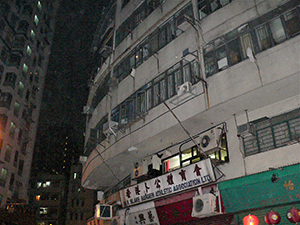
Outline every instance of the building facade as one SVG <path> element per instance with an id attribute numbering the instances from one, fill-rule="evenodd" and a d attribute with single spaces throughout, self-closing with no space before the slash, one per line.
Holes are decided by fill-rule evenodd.
<path id="1" fill-rule="evenodd" d="M 42 93 L 54 30 L 54 17 L 57 7 L 58 1 L 49 1 L 5 0 L 0 2 L 0 69 L 1 81 L 0 86 L 1 90 L 0 105 L 1 128 L 0 175 L 0 202 L 1 206 L 11 203 L 28 203 L 29 179 L 36 131 L 42 97 Z"/>
<path id="2" fill-rule="evenodd" d="M 94 216 L 94 207 L 96 203 L 96 191 L 83 188 L 82 189 L 81 182 L 82 165 L 72 165 L 71 168 L 69 182 L 68 187 L 68 194 L 67 213 L 66 224 L 71 225 L 86 225 L 88 220 L 89 219 Z"/>
<path id="3" fill-rule="evenodd" d="M 67 197 L 67 178 L 63 175 L 56 175 L 40 174 L 32 179 L 32 188 L 31 192 L 35 200 L 31 201 L 32 207 L 36 210 L 35 215 L 36 221 L 38 225 L 56 225 L 65 224 L 66 217 Z"/>
<path id="4" fill-rule="evenodd" d="M 106 10 L 95 34 L 92 50 L 98 62 L 98 68 L 92 77 L 87 104 L 83 110 L 87 117 L 84 154 L 86 158 L 82 173 L 82 187 L 104 191 L 104 204 L 97 218 L 104 224 L 243 224 L 243 217 L 251 213 L 256 215 L 262 224 L 264 215 L 272 209 L 281 215 L 282 224 L 290 224 L 285 214 L 291 207 L 300 208 L 299 166 L 300 160 L 300 73 L 299 51 L 300 43 L 300 0 L 146 0 L 116 0 Z"/>

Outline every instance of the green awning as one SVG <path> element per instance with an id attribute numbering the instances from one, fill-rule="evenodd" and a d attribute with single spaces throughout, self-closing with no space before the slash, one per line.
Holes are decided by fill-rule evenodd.
<path id="1" fill-rule="evenodd" d="M 283 167 L 281 171 L 278 169 L 242 177 L 226 181 L 219 183 L 219 187 L 225 208 L 226 212 L 229 213 L 271 206 L 276 206 L 296 202 L 300 202 L 300 164 L 292 165 L 293 166 Z M 272 182 L 271 178 L 274 173 L 279 178 L 277 182 Z"/>

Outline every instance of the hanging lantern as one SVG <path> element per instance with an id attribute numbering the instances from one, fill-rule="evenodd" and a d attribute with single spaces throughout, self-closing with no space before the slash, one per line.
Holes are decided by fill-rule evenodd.
<path id="1" fill-rule="evenodd" d="M 271 210 L 270 212 L 266 213 L 265 218 L 265 222 L 268 224 L 279 224 L 281 220 L 281 218 L 279 214 L 280 213 L 274 212 Z"/>
<path id="2" fill-rule="evenodd" d="M 259 224 L 259 220 L 258 219 L 255 215 L 250 215 L 249 213 L 249 215 L 244 217 L 243 220 L 243 225 L 257 225 Z"/>
<path id="3" fill-rule="evenodd" d="M 300 210 L 293 207 L 292 209 L 291 207 L 290 211 L 289 209 L 286 215 L 287 219 L 292 223 L 296 223 L 300 222 Z"/>

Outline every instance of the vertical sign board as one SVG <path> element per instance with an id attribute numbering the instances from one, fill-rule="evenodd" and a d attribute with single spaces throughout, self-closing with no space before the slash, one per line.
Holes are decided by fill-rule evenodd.
<path id="1" fill-rule="evenodd" d="M 169 195 L 192 188 L 196 187 L 215 181 L 215 175 L 211 163 L 211 159 L 206 159 L 190 165 L 171 172 L 165 174 L 161 176 L 140 183 L 122 190 L 120 192 L 121 199 L 123 207 L 126 207 L 137 204 L 152 200 Z"/>

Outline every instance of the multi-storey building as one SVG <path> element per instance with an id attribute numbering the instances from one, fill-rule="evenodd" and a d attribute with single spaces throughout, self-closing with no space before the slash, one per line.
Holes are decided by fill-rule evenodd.
<path id="1" fill-rule="evenodd" d="M 83 188 L 82 189 L 81 182 L 82 165 L 75 165 L 75 164 L 71 166 L 70 176 L 69 180 L 68 185 L 67 212 L 66 224 L 71 225 L 86 225 L 88 220 L 89 219 L 94 216 L 94 207 L 96 203 L 96 191 Z"/>
<path id="2" fill-rule="evenodd" d="M 255 214 L 262 223 L 266 212 L 277 211 L 281 217 L 282 224 L 289 224 L 286 214 L 289 209 L 299 207 L 300 131 L 300 0 L 293 0 L 117 0 L 108 8 L 99 24 L 92 47 L 99 63 L 99 68 L 93 77 L 88 100 L 84 110 L 87 115 L 85 149 L 84 153 L 87 159 L 83 168 L 82 187 L 104 191 L 105 205 L 97 217 L 108 223 L 109 215 L 105 208 L 112 208 L 113 215 L 112 224 L 242 224 L 245 215 Z"/>
<path id="3" fill-rule="evenodd" d="M 57 7 L 58 1 L 34 0 L 5 0 L 0 2 L 0 70 L 1 80 L 0 87 L 1 91 L 0 104 L 1 129 L 0 174 L 0 202 L 2 206 L 8 203 L 28 203 L 28 184 L 29 178 L 38 119 L 40 108 L 45 75 L 48 62 L 53 35 L 55 13 Z"/>
<path id="4" fill-rule="evenodd" d="M 32 178 L 32 189 L 31 193 L 34 199 L 31 203 L 31 207 L 35 209 L 35 218 L 38 225 L 61 225 L 65 224 L 66 217 L 67 195 L 66 189 L 67 187 L 67 178 L 63 175 L 50 175 L 40 173 L 36 177 Z"/>

